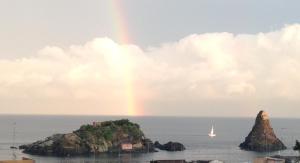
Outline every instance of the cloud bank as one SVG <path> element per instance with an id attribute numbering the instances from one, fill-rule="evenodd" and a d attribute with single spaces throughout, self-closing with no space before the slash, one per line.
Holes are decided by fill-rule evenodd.
<path id="1" fill-rule="evenodd" d="M 28 58 L 8 59 L 0 58 L 0 113 L 69 114 L 103 114 L 122 115 L 127 114 L 128 91 L 132 91 L 133 97 L 139 112 L 148 115 L 189 115 L 206 116 L 210 115 L 225 116 L 233 116 L 253 114 L 259 109 L 273 109 L 274 114 L 286 116 L 300 106 L 298 102 L 300 95 L 300 25 L 296 24 L 286 26 L 279 30 L 266 33 L 251 34 L 211 33 L 190 35 L 176 42 L 165 43 L 158 47 L 143 49 L 135 45 L 119 44 L 108 38 L 97 38 L 82 45 L 73 45 L 68 48 L 49 46 L 42 49 L 35 55 Z"/>

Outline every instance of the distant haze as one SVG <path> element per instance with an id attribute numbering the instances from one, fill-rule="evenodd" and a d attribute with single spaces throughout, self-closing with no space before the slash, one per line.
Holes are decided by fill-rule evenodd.
<path id="1" fill-rule="evenodd" d="M 7 0 L 0 8 L 2 20 L 0 44 L 0 113 L 7 114 L 68 114 L 91 115 L 151 115 L 174 116 L 255 116 L 259 110 L 267 110 L 271 117 L 300 117 L 299 109 L 300 105 L 300 26 L 296 19 L 300 16 L 296 9 L 297 1 L 292 1 L 288 4 L 270 1 L 264 2 L 257 1 L 245 2 L 230 0 L 225 3 L 217 1 L 181 1 L 177 3 L 169 0 L 158 2 L 138 0 L 118 1 L 76 1 L 61 1 L 31 0 L 25 1 Z M 124 36 L 128 42 L 122 41 Z M 280 13 L 286 15 L 281 17 Z"/>

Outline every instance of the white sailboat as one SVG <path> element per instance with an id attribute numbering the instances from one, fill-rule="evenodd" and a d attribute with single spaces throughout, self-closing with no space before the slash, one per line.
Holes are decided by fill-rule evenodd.
<path id="1" fill-rule="evenodd" d="M 214 130 L 213 125 L 210 132 L 208 135 L 210 138 L 211 136 L 211 138 L 216 136 L 215 132 L 214 134 Z"/>

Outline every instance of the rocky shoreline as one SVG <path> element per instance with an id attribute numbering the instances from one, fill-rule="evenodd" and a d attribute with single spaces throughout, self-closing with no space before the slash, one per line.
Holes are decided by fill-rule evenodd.
<path id="1" fill-rule="evenodd" d="M 32 143 L 19 146 L 19 148 L 23 150 L 24 153 L 36 155 L 59 156 L 70 156 L 85 155 L 107 153 L 118 153 L 123 152 L 140 153 L 157 152 L 156 149 L 168 151 L 182 151 L 186 149 L 184 145 L 178 142 L 168 142 L 164 145 L 157 141 L 154 144 L 153 141 L 146 137 L 138 124 L 131 122 L 127 119 L 121 119 L 121 120 L 98 122 L 94 122 L 91 124 L 82 125 L 79 129 L 70 133 L 62 134 L 55 134 L 46 138 L 43 140 L 37 141 Z M 270 123 L 269 118 L 266 112 L 260 111 L 257 116 L 253 127 L 251 131 L 245 139 L 239 146 L 242 150 L 248 150 L 260 152 L 268 152 L 287 149 L 286 147 L 276 136 Z"/>

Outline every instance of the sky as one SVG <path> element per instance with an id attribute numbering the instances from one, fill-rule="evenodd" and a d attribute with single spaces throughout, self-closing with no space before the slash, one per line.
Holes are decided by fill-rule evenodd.
<path id="1" fill-rule="evenodd" d="M 283 1 L 269 0 L 263 1 L 253 0 L 249 1 L 233 0 L 196 0 L 182 1 L 166 0 L 162 1 L 140 0 L 28 0 L 24 1 L 14 0 L 1 0 L 0 11 L 0 114 L 73 114 L 77 115 L 186 116 L 216 116 L 237 117 L 254 116 L 260 110 L 266 110 L 273 117 L 300 117 L 299 107 L 300 57 L 300 30 L 298 6 L 300 2 L 295 0 Z"/>

